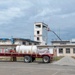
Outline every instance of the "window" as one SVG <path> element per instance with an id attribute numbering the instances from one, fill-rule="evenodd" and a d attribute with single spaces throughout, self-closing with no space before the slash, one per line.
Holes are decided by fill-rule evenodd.
<path id="1" fill-rule="evenodd" d="M 40 23 L 39 25 L 36 25 L 36 28 L 41 28 L 41 27 Z"/>
<path id="2" fill-rule="evenodd" d="M 39 32 L 41 31 L 37 31 L 37 34 L 41 33 Z"/>
<path id="3" fill-rule="evenodd" d="M 39 40 L 39 37 L 37 37 L 37 40 Z"/>
<path id="4" fill-rule="evenodd" d="M 70 53 L 70 48 L 66 48 L 66 53 Z"/>
<path id="5" fill-rule="evenodd" d="M 31 41 L 30 43 L 29 41 L 29 45 L 32 45 Z"/>
<path id="6" fill-rule="evenodd" d="M 59 48 L 59 53 L 63 53 L 63 48 Z"/>
<path id="7" fill-rule="evenodd" d="M 26 45 L 26 42 L 23 42 L 23 45 Z"/>
<path id="8" fill-rule="evenodd" d="M 73 48 L 73 53 L 75 53 L 75 48 Z"/>

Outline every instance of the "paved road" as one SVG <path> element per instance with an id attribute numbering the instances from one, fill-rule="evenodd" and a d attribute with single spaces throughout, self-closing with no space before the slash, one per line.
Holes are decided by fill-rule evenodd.
<path id="1" fill-rule="evenodd" d="M 48 63 L 50 64 L 36 63 L 31 63 L 17 62 L 0 62 L 0 75 L 75 75 L 75 66 L 60 66 L 52 64 Z"/>

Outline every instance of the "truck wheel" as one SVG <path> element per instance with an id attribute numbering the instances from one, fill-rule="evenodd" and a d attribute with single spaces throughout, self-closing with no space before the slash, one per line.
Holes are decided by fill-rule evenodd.
<path id="1" fill-rule="evenodd" d="M 33 62 L 32 61 L 32 57 L 30 56 L 25 56 L 24 58 L 24 62 L 27 63 Z"/>
<path id="2" fill-rule="evenodd" d="M 50 58 L 47 56 L 43 56 L 43 62 L 45 63 L 49 63 L 50 62 Z"/>

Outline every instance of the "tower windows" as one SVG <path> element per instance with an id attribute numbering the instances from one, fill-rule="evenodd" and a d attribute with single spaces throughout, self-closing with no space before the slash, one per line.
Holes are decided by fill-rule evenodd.
<path id="1" fill-rule="evenodd" d="M 41 28 L 41 27 L 40 23 L 39 25 L 36 25 L 36 28 Z"/>
<path id="2" fill-rule="evenodd" d="M 37 38 L 38 42 L 40 40 L 38 36 Z"/>
<path id="3" fill-rule="evenodd" d="M 37 31 L 37 34 L 40 34 L 40 31 Z"/>

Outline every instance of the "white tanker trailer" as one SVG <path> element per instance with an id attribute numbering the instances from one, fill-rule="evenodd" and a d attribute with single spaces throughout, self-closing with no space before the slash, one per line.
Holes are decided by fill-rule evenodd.
<path id="1" fill-rule="evenodd" d="M 22 46 L 17 46 L 16 48 L 16 52 L 21 53 L 34 54 L 32 53 L 36 54 L 37 52 L 37 46 L 30 46 L 20 45 Z"/>
<path id="2" fill-rule="evenodd" d="M 23 54 L 24 56 L 24 62 L 29 63 L 27 62 L 32 62 L 36 59 L 34 58 L 42 58 L 43 60 L 43 62 L 47 63 L 51 62 L 49 61 L 52 60 L 53 56 L 54 55 L 49 53 L 49 49 L 47 48 L 41 49 L 41 50 L 37 48 L 38 47 L 34 45 L 33 47 L 33 45 L 31 46 L 19 45 L 21 46 L 17 46 L 16 48 L 16 52 L 20 54 Z"/>
<path id="3" fill-rule="evenodd" d="M 16 48 L 16 52 L 20 53 L 33 54 L 38 54 L 42 55 L 43 54 L 47 54 L 45 53 L 49 54 L 49 49 L 48 48 L 38 49 L 37 46 L 30 46 L 20 45 L 22 46 L 17 46 Z"/>

